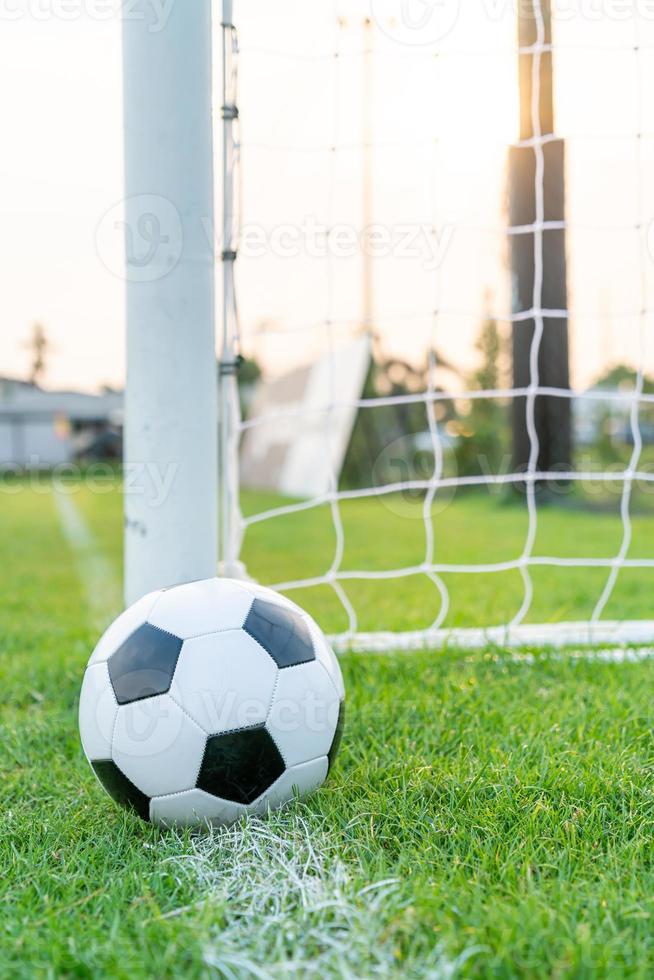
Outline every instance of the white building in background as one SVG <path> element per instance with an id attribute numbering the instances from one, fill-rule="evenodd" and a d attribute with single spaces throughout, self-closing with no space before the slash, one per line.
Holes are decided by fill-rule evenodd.
<path id="1" fill-rule="evenodd" d="M 607 387 L 597 385 L 588 390 L 606 397 L 594 398 L 576 398 L 573 402 L 573 414 L 575 441 L 576 446 L 594 446 L 602 436 L 608 437 L 613 445 L 633 445 L 632 418 L 632 401 L 630 396 L 634 388 Z M 638 425 L 643 443 L 649 445 L 654 444 L 654 415 L 652 411 L 652 405 L 641 402 L 639 408 Z"/>
<path id="2" fill-rule="evenodd" d="M 340 475 L 358 411 L 356 404 L 362 395 L 371 360 L 371 344 L 368 335 L 363 335 L 347 346 L 334 350 L 312 363 L 272 380 L 261 379 L 252 406 L 250 418 L 258 423 L 248 428 L 242 443 L 240 456 L 241 476 L 244 485 L 296 497 L 315 497 L 328 493 L 332 488 L 332 477 Z"/>
<path id="3" fill-rule="evenodd" d="M 0 467 L 15 467 L 35 469 L 51 468 L 71 461 L 88 452 L 108 437 L 116 443 L 120 438 L 123 416 L 123 395 L 119 391 L 95 395 L 65 391 L 47 391 L 33 384 L 0 377 Z"/>

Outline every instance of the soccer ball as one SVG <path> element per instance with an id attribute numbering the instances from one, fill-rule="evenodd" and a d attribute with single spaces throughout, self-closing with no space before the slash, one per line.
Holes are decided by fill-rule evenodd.
<path id="1" fill-rule="evenodd" d="M 323 634 L 311 617 L 288 599 L 250 582 L 212 579 L 149 594 L 121 615 L 102 637 L 89 662 L 81 691 L 79 718 L 83 749 L 99 781 L 116 801 L 136 811 L 142 818 L 165 826 L 231 823 L 246 814 L 262 814 L 322 785 L 338 751 L 344 718 L 344 687 L 339 665 Z"/>

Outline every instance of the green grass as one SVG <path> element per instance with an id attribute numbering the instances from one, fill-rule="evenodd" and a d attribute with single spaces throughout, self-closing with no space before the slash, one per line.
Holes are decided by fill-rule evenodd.
<path id="1" fill-rule="evenodd" d="M 459 975 L 486 977 L 650 977 L 654 969 L 654 830 L 653 663 L 614 664 L 536 654 L 534 661 L 508 657 L 500 650 L 343 658 L 348 694 L 348 726 L 339 765 L 322 791 L 261 825 L 242 827 L 208 838 L 160 833 L 114 807 L 95 784 L 77 741 L 76 706 L 82 673 L 94 640 L 73 558 L 61 534 L 51 494 L 26 490 L 2 498 L 0 510 L 0 767 L 4 800 L 0 829 L 0 977 L 213 977 L 278 976 L 444 976 L 459 956 Z M 471 497 L 458 500 L 437 520 L 437 544 L 442 560 L 486 560 L 520 552 L 526 527 L 520 506 Z M 315 549 L 334 545 L 328 520 L 309 513 L 251 529 L 246 544 L 248 559 L 265 582 L 315 573 Z M 419 561 L 423 545 L 421 522 L 369 502 L 344 507 L 347 543 L 344 568 Z M 617 517 L 545 510 L 537 551 L 612 555 L 622 539 Z M 410 582 L 387 587 L 376 601 L 368 590 L 352 596 L 362 610 L 362 626 L 423 626 L 435 613 Z M 493 577 L 482 587 L 459 577 L 453 582 L 452 624 L 498 620 L 521 599 L 519 590 Z M 537 583 L 536 618 L 573 618 L 587 614 L 598 584 L 577 573 Z M 83 492 L 74 497 L 117 576 L 121 567 L 119 495 Z M 610 614 L 643 616 L 647 610 L 648 576 L 640 574 L 620 584 Z M 327 621 L 340 615 L 327 595 L 299 596 Z M 634 550 L 654 552 L 654 529 L 637 517 Z"/>
<path id="2" fill-rule="evenodd" d="M 465 495 L 434 508 L 435 560 L 441 564 L 484 564 L 517 560 L 524 550 L 528 527 L 527 504 L 512 497 L 483 494 Z M 392 497 L 347 501 L 340 505 L 345 535 L 344 570 L 387 569 L 419 566 L 425 559 L 425 536 L 422 501 Z M 286 582 L 325 574 L 337 546 L 330 508 L 326 506 L 250 526 L 243 549 L 249 570 L 264 583 Z M 439 593 L 425 575 L 375 582 L 346 581 L 344 587 L 358 613 L 360 628 L 365 631 L 429 628 L 442 608 Z M 595 512 L 546 506 L 540 509 L 534 555 L 554 557 L 614 558 L 621 548 L 623 533 L 617 494 L 610 509 Z M 519 612 L 524 598 L 524 586 L 518 570 L 487 574 L 442 574 L 452 601 L 444 627 L 502 625 Z M 588 620 L 608 579 L 608 569 L 533 568 L 534 598 L 526 623 Z M 623 571 L 605 611 L 605 619 L 646 618 L 654 585 L 654 570 Z M 348 621 L 330 587 L 295 592 L 295 598 L 308 607 L 331 633 L 345 629 Z M 646 558 L 654 556 L 654 520 L 646 515 L 633 516 L 633 536 L 629 558 Z M 246 512 L 255 513 L 275 505 L 277 500 L 249 493 L 244 500 Z"/>
<path id="3" fill-rule="evenodd" d="M 483 493 L 459 496 L 455 501 L 434 506 L 435 560 L 443 564 L 481 564 L 517 560 L 524 548 L 528 527 L 527 504 L 509 496 Z M 391 569 L 419 566 L 426 558 L 422 500 L 391 498 L 345 501 L 340 507 L 346 539 L 342 570 Z M 335 553 L 336 540 L 330 507 L 324 506 L 250 526 L 244 540 L 244 557 L 251 573 L 265 585 L 324 575 Z M 550 505 L 540 508 L 534 555 L 614 559 L 620 549 L 624 532 L 620 518 L 620 495 L 618 491 L 600 511 L 565 509 Z M 357 611 L 361 631 L 422 629 L 431 626 L 441 610 L 440 596 L 432 582 L 423 574 L 408 578 L 373 582 L 346 581 L 345 589 Z M 444 627 L 503 625 L 517 614 L 523 602 L 524 586 L 518 570 L 488 574 L 442 574 L 452 602 Z M 608 568 L 533 568 L 534 598 L 526 623 L 548 623 L 589 620 L 606 583 Z M 93 494 L 81 489 L 73 498 L 92 525 L 104 552 L 109 555 L 119 576 L 122 563 L 121 500 L 117 493 Z M 654 618 L 654 569 L 623 570 L 603 616 L 607 619 Z M 348 626 L 342 606 L 329 585 L 292 592 L 292 597 L 312 612 L 328 632 L 341 632 Z M 654 519 L 638 511 L 632 518 L 633 533 L 628 559 L 654 558 Z M 247 516 L 280 505 L 279 498 L 252 492 L 244 494 L 243 507 Z"/>

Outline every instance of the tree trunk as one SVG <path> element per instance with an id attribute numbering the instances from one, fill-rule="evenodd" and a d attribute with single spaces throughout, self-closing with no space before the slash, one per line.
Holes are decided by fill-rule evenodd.
<path id="1" fill-rule="evenodd" d="M 536 233 L 511 235 L 512 310 L 515 315 L 534 309 L 567 310 L 566 236 L 564 230 L 544 230 L 543 235 L 543 283 L 541 295 L 534 297 Z M 541 471 L 568 470 L 571 466 L 571 402 L 567 397 L 537 396 L 535 408 L 535 423 L 539 444 L 537 467 Z M 512 227 L 533 225 L 537 218 L 536 172 L 537 147 L 512 147 L 509 156 L 509 219 Z M 538 386 L 570 389 L 568 329 L 568 318 L 545 317 L 538 358 Z M 565 221 L 565 145 L 561 139 L 542 144 L 544 163 L 544 221 Z M 515 388 L 526 388 L 532 382 L 531 357 L 536 322 L 531 318 L 513 323 L 513 382 Z M 539 127 L 541 135 L 551 135 L 554 129 L 552 59 L 551 51 L 540 53 Z M 536 131 L 532 101 L 534 54 L 520 54 L 521 140 L 531 139 Z M 520 471 L 527 470 L 532 448 L 527 426 L 527 397 L 513 399 L 514 467 Z M 533 45 L 539 40 L 535 2 L 530 7 L 521 4 L 519 18 L 519 43 L 521 48 Z M 551 21 L 549 0 L 543 0 L 541 7 L 545 29 L 543 43 L 551 44 Z"/>

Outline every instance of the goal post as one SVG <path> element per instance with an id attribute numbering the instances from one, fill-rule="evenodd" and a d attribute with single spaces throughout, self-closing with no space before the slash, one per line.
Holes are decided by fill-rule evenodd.
<path id="1" fill-rule="evenodd" d="M 654 444 L 654 422 L 644 425 L 645 408 L 654 417 L 654 377 L 648 380 L 645 337 L 650 315 L 646 207 L 642 51 L 638 35 L 618 49 L 638 66 L 640 106 L 634 137 L 636 219 L 614 227 L 595 211 L 578 166 L 581 142 L 564 126 L 555 137 L 550 0 L 531 0 L 518 33 L 521 86 L 519 137 L 502 119 L 501 139 L 488 123 L 494 108 L 483 100 L 496 75 L 477 75 L 477 101 L 468 99 L 479 34 L 450 43 L 433 33 L 424 52 L 411 36 L 417 25 L 378 13 L 394 4 L 375 0 L 364 50 L 354 47 L 330 1 L 294 11 L 292 36 L 251 10 L 250 35 L 238 44 L 231 0 L 221 0 L 222 47 L 212 30 L 210 0 L 173 5 L 163 30 L 151 31 L 146 0 L 124 24 L 128 370 L 126 454 L 126 596 L 129 603 L 151 589 L 215 575 L 249 575 L 308 606 L 340 649 L 395 650 L 442 646 L 616 644 L 653 642 L 654 620 L 632 597 L 612 603 L 619 579 L 654 572 L 654 558 L 641 543 L 634 549 L 633 497 L 654 485 L 645 443 Z M 619 363 L 604 350 L 579 372 L 579 333 L 569 363 L 568 325 L 600 318 L 579 284 L 580 228 L 598 262 L 602 257 L 593 240 L 616 229 L 630 235 L 641 288 L 618 287 L 635 326 L 630 353 L 620 337 Z M 461 113 L 442 114 L 431 137 L 425 140 L 424 89 L 457 58 L 465 65 L 444 88 L 461 98 Z M 242 420 L 237 375 L 242 349 L 273 377 L 268 397 L 255 397 Z M 390 200 L 394 211 L 371 241 L 386 248 L 373 284 L 370 259 L 360 275 L 367 231 L 338 222 L 363 210 L 369 223 Z M 441 145 L 466 135 L 451 120 L 465 111 L 494 154 L 460 148 L 443 164 Z M 347 420 L 369 434 L 375 457 L 347 470 Z M 612 526 L 603 540 L 590 528 L 577 538 L 575 508 L 596 514 L 613 503 Z M 553 536 L 542 505 L 562 487 L 572 495 L 584 484 Z M 212 47 L 221 59 L 220 150 L 213 160 Z M 479 351 L 497 349 L 500 324 L 503 341 L 513 340 L 511 370 L 479 368 Z M 304 128 L 265 105 L 283 106 L 300 89 L 314 108 Z M 250 58 L 241 108 L 255 134 L 250 142 L 239 139 L 238 47 Z M 267 483 L 240 486 L 239 447 L 248 443 L 256 460 L 249 472 L 277 477 Z M 411 152 L 414 139 L 416 178 L 399 183 L 390 154 Z M 253 227 L 235 283 L 242 195 Z M 376 58 L 386 67 L 377 73 L 384 114 L 366 103 L 366 84 Z M 408 230 L 430 245 L 429 255 L 411 253 L 400 207 L 407 203 L 415 217 Z M 363 300 L 377 361 L 359 363 Z M 508 43 L 491 54 L 516 66 L 513 10 Z M 415 73 L 414 99 L 393 100 L 408 68 Z M 349 268 L 331 234 L 359 241 Z M 214 311 L 217 267 L 222 278 L 217 363 Z M 614 459 L 607 457 L 600 409 L 610 414 Z M 551 589 L 558 604 L 549 618 L 539 597 Z M 240 144 L 248 155 L 248 180 L 240 187 Z M 316 17 L 327 49 L 314 59 Z M 365 183 L 374 148 L 376 196 Z M 586 56 L 590 47 L 573 36 L 567 50 Z M 381 619 L 393 602 L 400 610 L 391 629 Z M 577 154 L 576 182 L 566 188 L 566 168 Z M 214 223 L 214 186 L 221 187 L 220 217 Z M 591 507 L 595 486 L 612 499 Z M 237 291 L 245 309 L 243 335 L 237 314 Z M 355 86 L 361 85 L 361 113 L 353 112 Z M 393 110 L 406 126 L 395 140 Z M 484 501 L 478 515 L 465 504 Z M 602 388 L 601 371 L 616 387 Z M 577 449 L 591 445 L 590 462 Z M 246 0 L 237 7 L 239 31 Z M 565 261 L 574 238 L 574 260 Z"/>
<path id="2" fill-rule="evenodd" d="M 213 576 L 217 567 L 217 378 L 215 348 L 214 171 L 212 105 L 212 2 L 207 0 L 171 4 L 165 25 L 157 24 L 149 0 L 136 0 L 123 20 L 123 75 L 124 79 L 127 366 L 125 464 L 125 594 L 128 605 L 153 589 Z"/>
<path id="3" fill-rule="evenodd" d="M 219 182 L 222 196 L 222 230 L 221 245 L 222 289 L 218 344 L 219 350 L 218 404 L 219 422 L 219 473 L 218 482 L 219 574 L 226 577 L 242 578 L 247 573 L 239 560 L 239 463 L 238 458 L 240 413 L 238 378 L 240 363 L 238 316 L 236 299 L 235 266 L 239 244 L 239 213 L 236 193 L 239 163 L 239 148 L 237 131 L 239 115 L 238 100 L 238 37 L 233 19 L 233 0 L 222 0 L 220 84 L 221 88 L 221 145 Z"/>

